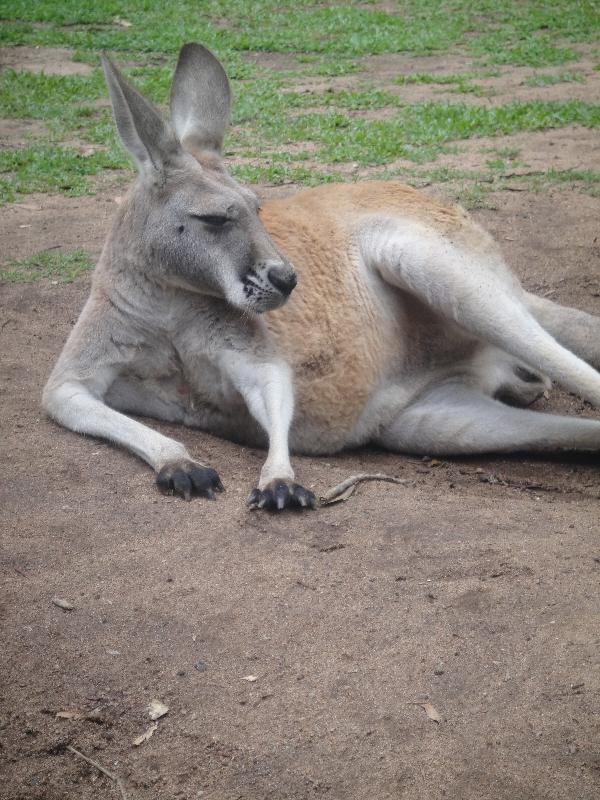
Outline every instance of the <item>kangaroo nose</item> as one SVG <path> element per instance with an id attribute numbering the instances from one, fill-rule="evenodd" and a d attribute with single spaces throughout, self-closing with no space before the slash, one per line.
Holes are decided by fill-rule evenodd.
<path id="1" fill-rule="evenodd" d="M 287 266 L 281 267 L 273 267 L 269 269 L 267 275 L 269 280 L 275 288 L 279 290 L 283 295 L 288 296 L 296 286 L 297 282 L 296 274 Z"/>

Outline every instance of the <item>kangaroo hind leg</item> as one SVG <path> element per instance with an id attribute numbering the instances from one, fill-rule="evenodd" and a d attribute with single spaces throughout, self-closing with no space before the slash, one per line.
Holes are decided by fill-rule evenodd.
<path id="1" fill-rule="evenodd" d="M 519 283 L 493 254 L 471 253 L 423 225 L 406 220 L 389 219 L 366 228 L 362 233 L 361 250 L 363 260 L 386 281 L 417 297 L 442 316 L 453 321 L 471 333 L 520 359 L 595 405 L 600 407 L 600 374 L 584 361 L 561 345 L 540 324 L 527 306 L 526 296 Z"/>
<path id="2" fill-rule="evenodd" d="M 485 394 L 510 405 L 526 407 L 531 405 L 551 388 L 551 382 L 547 377 L 531 369 L 529 365 L 492 345 L 481 345 L 479 350 L 471 358 L 468 367 L 468 385 L 478 389 Z"/>
<path id="3" fill-rule="evenodd" d="M 556 340 L 573 352 L 596 369 L 600 371 L 600 317 L 572 308 L 563 306 L 550 300 L 527 293 L 526 298 L 527 306 L 538 321 Z"/>
<path id="4" fill-rule="evenodd" d="M 377 437 L 377 444 L 394 451 L 426 455 L 440 455 L 445 456 L 489 453 L 528 452 L 549 452 L 559 450 L 570 450 L 600 452 L 600 421 L 554 415 L 523 409 L 509 407 L 469 386 L 450 382 L 429 390 L 401 412 Z"/>

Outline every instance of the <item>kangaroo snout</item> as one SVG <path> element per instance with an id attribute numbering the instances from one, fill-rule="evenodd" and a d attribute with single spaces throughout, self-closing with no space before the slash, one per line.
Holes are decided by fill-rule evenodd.
<path id="1" fill-rule="evenodd" d="M 267 271 L 267 276 L 272 285 L 285 296 L 289 296 L 297 284 L 297 277 L 293 269 L 288 265 L 274 266 Z"/>

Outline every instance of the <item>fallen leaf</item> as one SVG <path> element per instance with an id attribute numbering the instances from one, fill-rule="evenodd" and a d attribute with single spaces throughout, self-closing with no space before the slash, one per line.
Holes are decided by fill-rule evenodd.
<path id="1" fill-rule="evenodd" d="M 83 717 L 83 713 L 77 710 L 67 710 L 63 711 L 60 711 L 56 713 L 55 717 L 61 719 L 70 719 L 68 720 L 76 719 L 80 719 Z"/>
<path id="2" fill-rule="evenodd" d="M 354 484 L 349 486 L 343 491 L 338 495 L 330 499 L 321 501 L 321 505 L 330 505 L 335 503 L 347 501 L 353 494 L 356 490 L 357 484 Z"/>
<path id="3" fill-rule="evenodd" d="M 421 706 L 427 715 L 429 719 L 439 724 L 442 720 L 441 716 L 435 708 L 431 703 L 420 703 Z"/>
<path id="4" fill-rule="evenodd" d="M 148 712 L 151 720 L 157 720 L 167 714 L 169 710 L 168 706 L 164 705 L 161 701 L 155 699 L 151 701 L 148 707 Z"/>
<path id="5" fill-rule="evenodd" d="M 327 505 L 346 500 L 353 494 L 358 483 L 366 481 L 381 481 L 407 485 L 412 483 L 412 481 L 398 478 L 381 473 L 369 474 L 371 473 L 361 473 L 363 474 L 354 475 L 328 490 L 319 498 L 321 506 Z"/>
<path id="6" fill-rule="evenodd" d="M 54 597 L 51 602 L 56 606 L 66 611 L 70 611 L 74 610 L 74 606 L 66 600 L 58 597 Z"/>
<path id="7" fill-rule="evenodd" d="M 148 728 L 148 729 L 135 739 L 133 741 L 133 745 L 137 747 L 149 740 L 154 733 L 158 727 L 158 722 L 154 721 Z"/>
<path id="8" fill-rule="evenodd" d="M 242 679 L 243 680 L 250 682 L 254 682 L 258 680 L 257 676 L 251 675 L 246 675 L 248 676 L 243 676 Z"/>

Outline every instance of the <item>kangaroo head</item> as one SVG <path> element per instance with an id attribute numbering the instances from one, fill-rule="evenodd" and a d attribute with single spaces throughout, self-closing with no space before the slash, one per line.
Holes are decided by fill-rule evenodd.
<path id="1" fill-rule="evenodd" d="M 187 44 L 181 49 L 171 91 L 171 125 L 165 122 L 153 106 L 130 84 L 107 58 L 102 59 L 117 126 L 122 141 L 135 160 L 140 174 L 122 206 L 113 237 L 113 252 L 116 259 L 126 252 L 130 266 L 164 283 L 223 298 L 232 305 L 246 311 L 262 312 L 282 306 L 297 283 L 293 266 L 277 250 L 259 219 L 259 202 L 253 192 L 237 183 L 227 172 L 222 161 L 222 142 L 229 119 L 231 88 L 222 66 L 213 54 L 199 44 Z"/>

